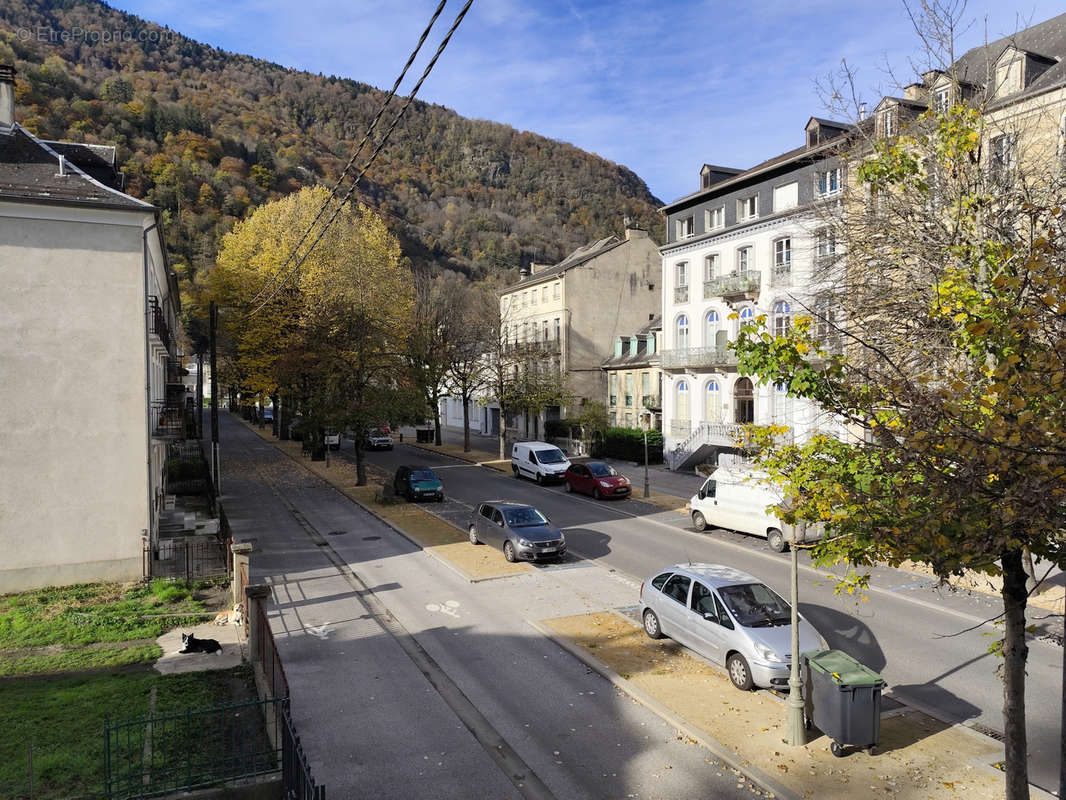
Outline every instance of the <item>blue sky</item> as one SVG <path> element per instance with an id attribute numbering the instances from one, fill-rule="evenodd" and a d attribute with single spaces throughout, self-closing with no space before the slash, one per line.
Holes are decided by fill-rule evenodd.
<path id="1" fill-rule="evenodd" d="M 803 126 L 810 116 L 829 116 L 815 85 L 845 60 L 857 71 L 859 92 L 872 109 L 882 95 L 899 93 L 886 65 L 906 83 L 915 75 L 912 64 L 928 64 L 901 0 L 646 0 L 477 0 L 420 93 L 420 99 L 448 106 L 465 116 L 493 120 L 568 142 L 633 169 L 663 202 L 698 189 L 698 171 L 703 163 L 745 168 L 803 143 Z M 202 42 L 300 69 L 352 78 L 383 88 L 390 87 L 435 7 L 433 0 L 110 0 L 114 6 L 165 25 Z M 958 51 L 992 40 L 1062 12 L 1061 0 L 1023 0 L 1017 3 L 971 0 L 964 15 L 973 24 L 960 35 Z M 461 0 L 450 1 L 401 92 L 411 87 L 461 6 Z"/>

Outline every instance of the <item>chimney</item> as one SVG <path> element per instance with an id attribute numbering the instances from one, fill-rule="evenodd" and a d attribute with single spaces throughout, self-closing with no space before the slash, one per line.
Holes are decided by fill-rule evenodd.
<path id="1" fill-rule="evenodd" d="M 637 225 L 637 223 L 629 217 L 627 215 L 623 220 L 625 232 L 625 238 L 627 242 L 632 238 L 647 238 L 648 233 Z"/>
<path id="2" fill-rule="evenodd" d="M 14 121 L 14 88 L 15 70 L 13 66 L 0 64 L 0 132 L 9 133 L 13 130 Z"/>

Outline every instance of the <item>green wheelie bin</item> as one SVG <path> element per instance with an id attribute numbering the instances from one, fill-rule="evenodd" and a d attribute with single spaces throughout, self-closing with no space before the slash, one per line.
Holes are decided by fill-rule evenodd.
<path id="1" fill-rule="evenodd" d="M 805 709 L 805 724 L 809 729 L 812 723 L 832 740 L 831 751 L 835 756 L 843 756 L 845 746 L 867 750 L 871 755 L 879 741 L 881 704 L 881 694 L 886 682 L 878 674 L 866 667 L 844 652 L 837 650 L 822 650 L 802 654 L 806 692 Z"/>

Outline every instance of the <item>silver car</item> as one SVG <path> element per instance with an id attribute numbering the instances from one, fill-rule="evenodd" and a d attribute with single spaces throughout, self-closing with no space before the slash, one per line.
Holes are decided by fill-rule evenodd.
<path id="1" fill-rule="evenodd" d="M 780 689 L 787 687 L 791 664 L 791 629 L 789 604 L 755 577 L 727 566 L 700 563 L 670 566 L 641 585 L 641 617 L 645 632 L 652 638 L 669 637 L 716 663 L 725 665 L 731 681 L 739 689 L 746 691 L 755 686 Z M 809 622 L 799 616 L 799 652 L 828 649 L 826 642 Z"/>
<path id="2" fill-rule="evenodd" d="M 532 506 L 503 501 L 488 501 L 478 504 L 468 524 L 469 539 L 472 544 L 489 543 L 501 547 L 507 561 L 550 559 L 562 559 L 567 547 L 564 534 L 550 522 L 546 516 Z"/>

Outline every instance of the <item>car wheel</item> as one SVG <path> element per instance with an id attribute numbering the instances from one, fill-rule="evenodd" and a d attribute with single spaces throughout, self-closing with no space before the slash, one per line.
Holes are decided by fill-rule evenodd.
<path id="1" fill-rule="evenodd" d="M 705 518 L 701 512 L 695 511 L 692 515 L 692 521 L 696 530 L 701 532 L 707 529 L 707 524 Z"/>
<path id="2" fill-rule="evenodd" d="M 594 487 L 593 494 L 593 498 L 598 501 L 602 499 L 602 495 L 598 487 Z"/>
<path id="3" fill-rule="evenodd" d="M 444 501 L 444 497 L 443 493 L 438 495 L 436 499 L 437 501 L 442 503 Z"/>
<path id="4" fill-rule="evenodd" d="M 517 479 L 518 478 L 520 477 L 518 468 L 516 466 L 512 465 L 513 477 Z"/>
<path id="5" fill-rule="evenodd" d="M 565 491 L 570 494 L 573 490 L 573 488 L 570 482 L 566 480 L 565 485 Z"/>
<path id="6" fill-rule="evenodd" d="M 768 545 L 773 552 L 782 553 L 786 548 L 786 544 L 782 532 L 776 528 L 768 530 L 767 539 Z"/>
<path id="7" fill-rule="evenodd" d="M 474 525 L 470 525 L 468 529 L 469 540 L 472 545 L 476 545 L 481 544 L 477 536 L 476 529 Z"/>
<path id="8" fill-rule="evenodd" d="M 749 666 L 744 657 L 738 653 L 733 653 L 727 661 L 727 670 L 731 681 L 735 687 L 742 691 L 748 691 L 752 689 L 754 685 Z"/>
<path id="9" fill-rule="evenodd" d="M 512 563 L 516 561 L 516 556 L 513 544 L 508 540 L 504 545 L 503 551 L 506 560 Z"/>
<path id="10" fill-rule="evenodd" d="M 544 485 L 544 477 L 540 472 L 536 473 L 536 481 L 538 485 Z"/>
<path id="11" fill-rule="evenodd" d="M 663 638 L 658 617 L 653 610 L 647 609 L 644 613 L 642 618 L 644 630 L 649 638 L 656 639 Z"/>

